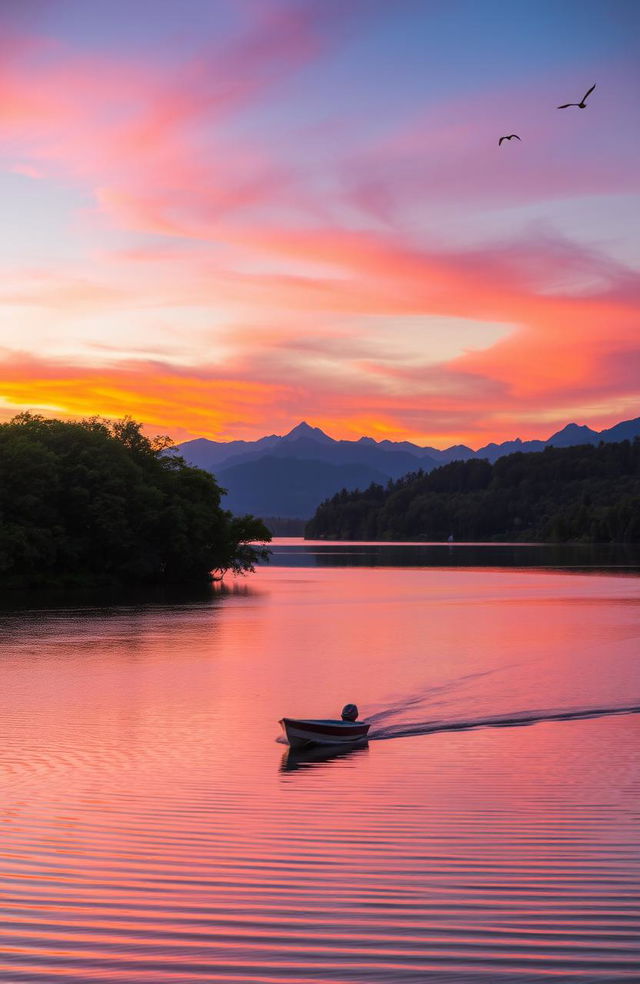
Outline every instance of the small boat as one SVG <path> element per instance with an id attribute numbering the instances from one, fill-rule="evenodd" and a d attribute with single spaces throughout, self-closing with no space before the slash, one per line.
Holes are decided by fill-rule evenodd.
<path id="1" fill-rule="evenodd" d="M 327 719 L 302 719 L 284 718 L 279 721 L 291 748 L 303 749 L 312 746 L 343 746 L 366 741 L 370 725 L 356 720 L 358 711 L 355 705 L 346 705 L 343 711 L 341 720 Z"/>
<path id="2" fill-rule="evenodd" d="M 290 747 L 295 748 L 303 748 L 320 745 L 336 746 L 347 745 L 366 740 L 370 725 L 366 723 L 327 719 L 294 719 L 284 717 L 280 722 Z"/>

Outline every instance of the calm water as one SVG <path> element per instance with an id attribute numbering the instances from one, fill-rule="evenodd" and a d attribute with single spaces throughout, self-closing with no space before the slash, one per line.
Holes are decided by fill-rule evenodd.
<path id="1" fill-rule="evenodd" d="M 288 543 L 271 566 L 232 586 L 190 598 L 42 607 L 0 612 L 0 981 L 13 982 L 356 982 L 616 982 L 640 980 L 640 788 L 637 759 L 640 694 L 640 581 L 629 564 L 582 562 L 589 573 L 534 567 L 424 566 L 409 552 L 403 569 L 387 553 L 364 566 L 361 545 L 328 558 L 287 561 Z M 292 758 L 276 740 L 279 716 L 333 716 L 346 701 L 356 701 L 372 723 L 369 747 L 331 759 Z"/>

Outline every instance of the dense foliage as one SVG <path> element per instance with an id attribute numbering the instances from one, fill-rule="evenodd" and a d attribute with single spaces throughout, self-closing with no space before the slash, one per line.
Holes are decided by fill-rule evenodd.
<path id="1" fill-rule="evenodd" d="M 374 484 L 364 491 L 341 492 L 322 503 L 305 529 L 308 538 L 443 541 L 451 536 L 460 541 L 515 540 L 614 542 L 640 542 L 640 439 L 630 442 L 560 448 L 550 447 L 538 453 L 517 453 L 498 459 L 493 465 L 484 459 L 450 463 L 427 474 L 420 471 L 383 486 Z"/>
<path id="2" fill-rule="evenodd" d="M 129 418 L 114 424 L 96 418 L 74 423 L 22 414 L 0 427 L 0 582 L 4 585 L 31 585 L 75 582 L 85 584 L 147 582 L 179 582 L 201 579 L 230 570 L 238 573 L 253 570 L 254 561 L 267 557 L 263 544 L 272 538 L 262 522 L 250 516 L 235 517 L 219 507 L 222 491 L 211 474 L 187 465 L 182 458 L 163 453 L 171 443 L 167 437 L 150 440 L 141 433 L 141 426 Z"/>

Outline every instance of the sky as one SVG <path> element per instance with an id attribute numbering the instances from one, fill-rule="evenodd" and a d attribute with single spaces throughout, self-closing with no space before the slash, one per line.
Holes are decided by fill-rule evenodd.
<path id="1" fill-rule="evenodd" d="M 62 418 L 134 416 L 150 433 L 227 440 L 285 433 L 303 418 L 337 438 L 406 439 L 436 447 L 548 436 L 571 420 L 600 429 L 640 415 L 640 61 L 640 3 L 631 0 L 193 0 L 1 0 L 0 10 L 0 422 L 26 410 Z M 585 109 L 556 106 L 579 99 L 596 82 Z"/>

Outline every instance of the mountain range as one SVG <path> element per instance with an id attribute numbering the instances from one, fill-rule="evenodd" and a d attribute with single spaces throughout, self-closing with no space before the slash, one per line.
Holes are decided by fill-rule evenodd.
<path id="1" fill-rule="evenodd" d="M 200 438 L 177 445 L 175 449 L 188 463 L 214 473 L 221 486 L 227 490 L 223 505 L 235 513 L 250 513 L 263 517 L 310 518 L 321 501 L 344 488 L 349 490 L 366 488 L 372 482 L 383 483 L 421 469 L 426 472 L 455 460 L 486 458 L 492 463 L 500 457 L 517 452 L 541 451 L 548 446 L 562 447 L 620 441 L 640 436 L 640 417 L 599 432 L 572 422 L 545 440 L 511 441 L 487 444 L 475 451 L 464 445 L 456 445 L 444 450 L 416 445 L 409 442 L 376 441 L 366 436 L 354 441 L 334 440 L 318 428 L 303 421 L 284 436 L 272 435 L 253 441 L 218 442 Z"/>

